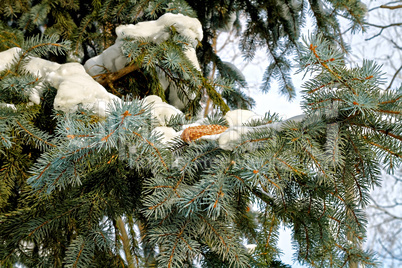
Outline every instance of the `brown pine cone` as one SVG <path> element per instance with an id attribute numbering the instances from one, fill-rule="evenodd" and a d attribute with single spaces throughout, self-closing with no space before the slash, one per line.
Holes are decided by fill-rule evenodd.
<path id="1" fill-rule="evenodd" d="M 199 138 L 206 135 L 210 135 L 219 134 L 227 130 L 227 127 L 219 125 L 201 125 L 199 126 L 194 126 L 186 128 L 182 133 L 181 137 L 183 141 L 188 142 L 190 142 Z"/>

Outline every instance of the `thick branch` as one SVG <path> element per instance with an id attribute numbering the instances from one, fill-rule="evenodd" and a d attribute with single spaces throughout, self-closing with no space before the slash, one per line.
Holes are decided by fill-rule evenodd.
<path id="1" fill-rule="evenodd" d="M 140 67 L 136 65 L 133 65 L 135 64 L 124 67 L 124 68 L 119 70 L 119 71 L 108 73 L 100 74 L 93 77 L 97 82 L 103 86 L 109 86 L 113 84 L 113 82 L 134 71 L 138 70 Z"/>
<path id="2" fill-rule="evenodd" d="M 402 5 L 390 6 L 385 5 L 381 5 L 380 8 L 391 9 L 391 10 L 396 9 L 402 8 Z"/>
<path id="3" fill-rule="evenodd" d="M 380 6 L 376 6 L 376 7 L 370 9 L 369 12 L 370 12 L 377 9 L 383 8 L 387 8 L 391 5 L 394 4 L 398 4 L 401 2 L 399 1 L 391 1 L 393 2 L 389 2 L 384 4 Z M 390 8 L 393 9 L 397 9 L 395 8 Z M 397 7 L 399 6 L 401 5 L 397 5 Z"/>
<path id="4" fill-rule="evenodd" d="M 125 228 L 125 224 L 121 217 L 120 216 L 117 220 L 118 228 L 121 234 L 121 239 L 123 244 L 123 248 L 126 256 L 126 258 L 128 265 L 129 268 L 133 268 L 135 267 L 134 265 L 133 258 L 131 254 L 130 247 L 130 242 Z"/>

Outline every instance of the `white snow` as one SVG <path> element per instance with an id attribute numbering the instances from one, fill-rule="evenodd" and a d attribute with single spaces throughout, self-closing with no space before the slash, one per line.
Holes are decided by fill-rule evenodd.
<path id="1" fill-rule="evenodd" d="M 31 74 L 39 78 L 46 78 L 47 74 L 50 72 L 54 71 L 60 67 L 60 64 L 50 61 L 46 60 L 36 57 L 30 57 L 28 62 L 24 65 L 24 69 Z M 34 87 L 31 91 L 29 96 L 29 100 L 34 103 L 39 105 L 40 103 L 40 99 L 42 95 L 43 87 L 43 82 L 39 82 L 37 86 Z"/>
<path id="2" fill-rule="evenodd" d="M 198 19 L 185 16 L 181 14 L 166 13 L 158 19 L 154 21 L 146 21 L 138 23 L 134 25 L 133 24 L 121 25 L 116 28 L 116 33 L 118 38 L 133 37 L 131 38 L 141 37 L 154 42 L 158 44 L 165 41 L 169 38 L 169 32 L 167 32 L 165 28 L 173 26 L 178 33 L 183 36 L 190 38 L 192 41 L 192 46 L 196 47 L 199 41 L 201 41 L 203 37 L 202 26 Z"/>
<path id="3" fill-rule="evenodd" d="M 238 109 L 227 112 L 224 117 L 228 123 L 230 128 L 231 127 L 236 126 L 241 126 L 245 124 L 245 123 L 249 123 L 253 120 L 263 119 L 263 116 L 259 115 L 258 115 L 252 111 L 248 110 Z"/>
<path id="4" fill-rule="evenodd" d="M 162 103 L 155 103 L 153 106 L 152 112 L 155 117 L 156 117 L 158 121 L 161 126 L 165 126 L 172 116 L 181 115 L 183 115 L 183 113 L 175 107 L 174 106 L 164 102 L 160 102 Z"/>
<path id="5" fill-rule="evenodd" d="M 286 121 L 292 121 L 299 122 L 305 118 L 305 115 L 296 116 L 282 122 L 253 127 L 244 126 L 243 124 L 248 123 L 252 120 L 264 118 L 262 117 L 264 116 L 258 115 L 251 111 L 238 109 L 238 110 L 229 111 L 224 118 L 228 121 L 229 127 L 226 131 L 220 134 L 203 136 L 201 139 L 208 140 L 217 140 L 220 148 L 227 150 L 233 150 L 235 145 L 237 144 L 240 139 L 241 135 L 243 135 L 254 130 L 264 128 L 271 128 L 281 131 Z M 166 122 L 173 116 L 183 113 L 173 106 L 166 103 L 158 96 L 154 95 L 151 95 L 144 98 L 144 103 L 151 106 L 151 113 L 158 122 L 158 126 L 152 131 L 156 131 L 162 133 L 162 142 L 166 144 L 174 138 L 180 135 L 184 129 L 190 126 L 194 126 L 201 125 L 203 120 L 199 120 L 195 123 L 183 126 L 183 130 L 178 132 L 171 128 L 166 126 Z"/>
<path id="6" fill-rule="evenodd" d="M 143 99 L 144 103 L 148 104 L 157 103 L 163 102 L 161 98 L 159 96 L 155 95 L 150 95 L 148 96 Z"/>
<path id="7" fill-rule="evenodd" d="M 232 150 L 234 149 L 234 145 L 240 140 L 241 135 L 243 135 L 247 133 L 252 128 L 246 127 L 232 127 L 227 130 L 221 134 L 219 135 L 218 140 L 219 146 L 221 149 L 228 150 Z"/>
<path id="8" fill-rule="evenodd" d="M 121 50 L 121 46 L 123 42 L 117 38 L 115 44 L 104 50 L 101 54 L 90 59 L 86 61 L 84 65 L 86 72 L 92 76 L 95 76 L 104 73 L 111 72 L 115 72 L 125 67 L 129 60 L 123 55 Z"/>
<path id="9" fill-rule="evenodd" d="M 294 122 L 298 123 L 303 121 L 306 117 L 306 115 L 304 114 L 299 114 L 301 115 L 294 116 L 288 119 L 281 122 L 278 122 L 268 125 L 269 126 L 272 128 L 273 128 L 278 131 L 279 131 L 283 130 L 284 124 L 285 124 L 291 121 Z"/>
<path id="10" fill-rule="evenodd" d="M 117 38 L 115 44 L 106 49 L 103 53 L 86 61 L 84 65 L 86 70 L 92 77 L 107 72 L 115 72 L 123 68 L 129 63 L 129 59 L 123 55 L 121 48 L 124 38 L 144 38 L 157 44 L 167 40 L 170 34 L 166 28 L 173 26 L 180 35 L 187 37 L 191 39 L 191 45 L 184 52 L 193 65 L 197 70 L 201 70 L 196 54 L 195 49 L 198 43 L 203 37 L 202 26 L 198 19 L 178 14 L 166 13 L 158 19 L 154 21 L 146 21 L 135 24 L 120 25 L 116 29 Z M 179 109 L 183 109 L 186 104 L 181 101 L 176 94 L 178 90 L 174 84 L 169 81 L 161 71 L 158 71 L 158 77 L 163 88 L 165 90 L 170 86 L 169 102 Z"/>
<path id="11" fill-rule="evenodd" d="M 196 53 L 196 52 L 195 48 L 191 47 L 188 47 L 184 52 L 184 53 L 186 56 L 191 62 L 195 68 L 199 71 L 201 71 L 201 67 L 200 67 Z"/>
<path id="12" fill-rule="evenodd" d="M 48 73 L 57 70 L 60 66 L 61 65 L 57 63 L 36 57 L 30 57 L 28 62 L 24 65 L 24 69 L 33 75 L 34 75 L 40 78 L 46 77 Z"/>
<path id="13" fill-rule="evenodd" d="M 27 63 L 23 66 L 24 70 L 33 75 L 39 78 L 45 78 L 48 72 L 56 70 L 60 65 L 57 63 L 46 60 L 36 57 L 27 57 Z M 15 59 L 19 59 L 20 53 L 22 49 L 18 47 L 14 47 L 0 53 L 0 71 L 2 71 L 9 67 L 9 66 L 13 61 Z M 42 94 L 43 87 L 43 83 L 39 81 L 38 85 L 33 88 L 29 94 L 29 100 L 33 103 L 40 104 L 40 98 Z"/>
<path id="14" fill-rule="evenodd" d="M 202 38 L 203 37 L 202 26 L 198 19 L 193 18 L 179 14 L 166 13 L 157 20 L 153 21 L 146 21 L 135 24 L 120 25 L 116 29 L 117 38 L 115 44 L 108 48 L 99 55 L 90 59 L 84 64 L 85 68 L 90 75 L 93 76 L 106 72 L 115 72 L 123 68 L 128 63 L 128 59 L 122 54 L 121 47 L 124 38 L 144 38 L 157 44 L 167 40 L 169 38 L 169 34 L 166 30 L 167 27 L 173 26 L 178 33 L 191 39 L 193 47 L 185 51 L 186 54 L 193 63 L 196 68 L 199 68 L 199 64 L 194 49 Z"/>
<path id="15" fill-rule="evenodd" d="M 17 110 L 16 106 L 13 104 L 0 103 L 0 107 L 3 107 L 10 108 L 15 111 Z"/>
<path id="16" fill-rule="evenodd" d="M 249 254 L 255 253 L 254 252 L 257 246 L 256 244 L 246 244 L 245 246 L 248 251 Z"/>
<path id="17" fill-rule="evenodd" d="M 226 113 L 234 112 L 229 115 L 229 119 L 232 125 L 226 131 L 222 133 L 217 135 L 218 142 L 220 147 L 225 150 L 233 150 L 235 145 L 237 144 L 241 137 L 241 135 L 254 131 L 258 129 L 271 128 L 279 131 L 283 130 L 284 125 L 290 121 L 297 122 L 301 122 L 307 116 L 303 114 L 293 117 L 281 122 L 278 122 L 270 124 L 252 127 L 242 126 L 240 125 L 245 123 L 250 122 L 250 120 L 262 118 L 262 116 L 254 114 L 254 116 L 252 112 L 245 110 L 236 110 Z"/>
<path id="18" fill-rule="evenodd" d="M 13 61 L 15 59 L 19 58 L 19 54 L 22 50 L 22 49 L 18 47 L 14 47 L 7 50 L 0 52 L 0 72 L 6 70 L 8 67 Z"/>
<path id="19" fill-rule="evenodd" d="M 183 115 L 183 113 L 175 107 L 174 106 L 167 103 L 163 102 L 161 98 L 155 95 L 150 95 L 143 99 L 145 103 L 150 105 L 151 107 L 151 112 L 152 116 L 156 119 L 160 127 L 161 126 L 166 126 L 166 122 L 168 122 L 171 117 L 177 115 Z"/>
<path id="20" fill-rule="evenodd" d="M 174 138 L 179 136 L 178 132 L 176 132 L 173 128 L 169 127 L 159 126 L 160 127 L 155 127 L 152 131 L 152 133 L 161 133 L 162 135 L 162 137 L 161 142 L 165 144 L 166 144 L 172 140 Z"/>
<path id="21" fill-rule="evenodd" d="M 300 122 L 307 116 L 303 115 L 296 116 L 284 121 L 270 124 L 252 127 L 244 126 L 243 124 L 248 123 L 252 120 L 264 118 L 262 117 L 264 116 L 258 115 L 251 111 L 238 109 L 238 110 L 229 111 L 225 116 L 225 118 L 229 124 L 229 128 L 224 132 L 219 134 L 202 136 L 200 139 L 207 140 L 216 140 L 221 148 L 225 150 L 233 150 L 238 143 L 242 135 L 254 131 L 258 129 L 271 128 L 279 131 L 283 130 L 283 126 L 290 121 Z M 160 97 L 153 95 L 144 98 L 144 103 L 151 105 L 151 113 L 156 118 L 159 125 L 152 131 L 159 131 L 162 135 L 162 142 L 166 144 L 171 141 L 175 137 L 180 136 L 184 129 L 193 126 L 198 126 L 203 124 L 203 119 L 191 124 L 183 126 L 181 131 L 176 132 L 171 127 L 166 127 L 166 122 L 171 118 L 169 117 L 183 113 L 173 106 L 162 101 Z"/>
<path id="22" fill-rule="evenodd" d="M 24 67 L 26 71 L 48 82 L 58 90 L 54 102 L 54 108 L 66 112 L 73 112 L 80 105 L 102 116 L 106 116 L 108 104 L 116 101 L 121 102 L 120 98 L 106 91 L 106 89 L 91 77 L 107 71 L 118 71 L 127 64 L 127 58 L 122 54 L 121 47 L 124 37 L 143 37 L 158 43 L 165 41 L 169 36 L 169 32 L 165 28 L 173 25 L 178 33 L 191 38 L 193 46 L 189 46 L 185 52 L 196 68 L 201 70 L 196 56 L 195 47 L 202 38 L 202 27 L 198 20 L 179 14 L 173 14 L 167 13 L 155 21 L 142 22 L 135 25 L 121 25 L 115 29 L 118 36 L 115 44 L 96 57 L 90 59 L 85 63 L 85 67 L 78 63 L 59 64 L 35 57 L 30 58 L 28 62 Z M 181 133 L 187 126 L 183 126 L 182 131 L 177 132 L 172 128 L 166 127 L 166 123 L 172 116 L 184 114 L 177 108 L 184 108 L 184 103 L 177 97 L 177 88 L 168 81 L 163 72 L 159 71 L 159 79 L 164 89 L 170 86 L 169 104 L 162 101 L 160 97 L 153 95 L 144 98 L 144 103 L 150 105 L 152 114 L 157 124 L 152 131 L 162 133 L 162 143 L 166 144 Z M 243 125 L 264 117 L 248 110 L 237 109 L 229 112 L 224 116 L 229 126 L 228 130 L 220 134 L 204 136 L 200 139 L 216 140 L 221 148 L 225 150 L 233 150 L 242 135 L 260 128 L 272 128 L 280 131 L 286 121 L 255 127 L 247 127 Z M 0 53 L 0 71 L 6 69 L 22 49 L 13 48 Z M 35 103 L 40 104 L 41 84 L 32 90 L 30 100 Z M 306 116 L 302 115 L 288 119 L 299 123 Z M 202 120 L 198 120 L 193 126 L 202 124 Z"/>
<path id="23" fill-rule="evenodd" d="M 54 108 L 57 110 L 61 110 L 65 112 L 71 112 L 76 110 L 80 103 L 85 108 L 99 114 L 99 115 L 104 116 L 106 105 L 116 100 L 120 102 L 120 98 L 106 91 L 104 87 L 95 81 L 90 75 L 86 73 L 85 69 L 80 63 L 67 63 L 62 65 L 57 69 L 49 73 L 46 78 L 49 83 L 58 90 L 54 102 Z"/>

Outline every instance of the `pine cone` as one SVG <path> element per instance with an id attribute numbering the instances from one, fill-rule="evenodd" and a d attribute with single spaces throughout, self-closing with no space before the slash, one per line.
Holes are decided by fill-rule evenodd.
<path id="1" fill-rule="evenodd" d="M 183 132 L 181 136 L 182 140 L 186 142 L 190 142 L 199 138 L 206 135 L 210 135 L 219 134 L 227 130 L 227 127 L 219 125 L 201 125 L 199 126 L 194 126 L 186 128 Z"/>

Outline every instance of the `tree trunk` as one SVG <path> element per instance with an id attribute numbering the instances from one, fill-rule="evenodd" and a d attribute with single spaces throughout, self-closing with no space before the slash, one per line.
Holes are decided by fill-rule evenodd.
<path id="1" fill-rule="evenodd" d="M 125 228 L 125 224 L 121 217 L 120 216 L 117 220 L 117 224 L 120 232 L 121 234 L 121 238 L 123 245 L 123 247 L 128 265 L 129 268 L 135 268 L 134 261 L 133 263 L 133 258 L 131 254 L 130 247 L 130 242 Z"/>

